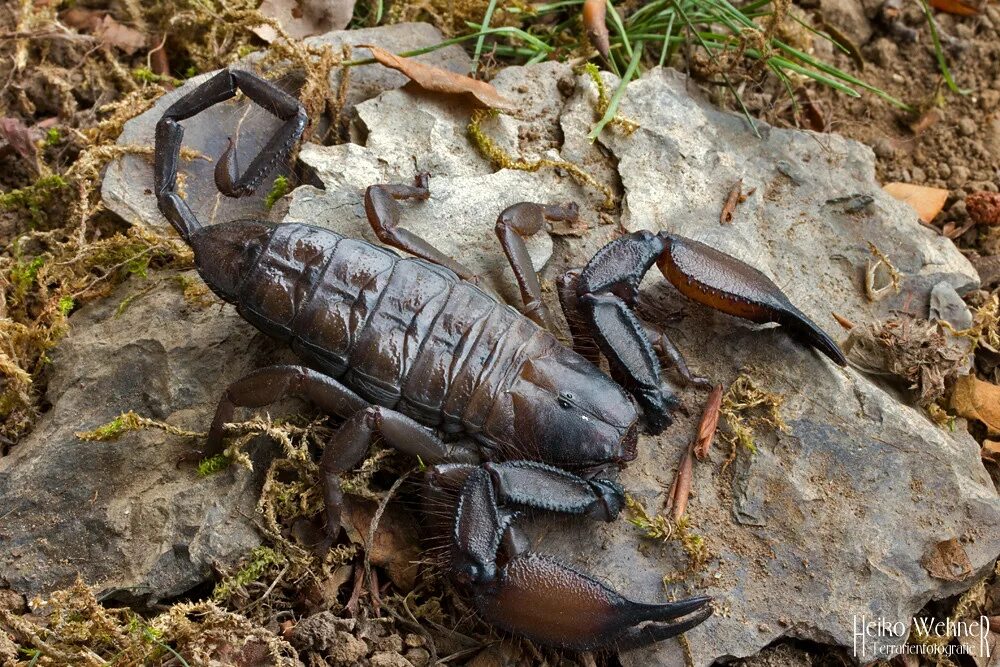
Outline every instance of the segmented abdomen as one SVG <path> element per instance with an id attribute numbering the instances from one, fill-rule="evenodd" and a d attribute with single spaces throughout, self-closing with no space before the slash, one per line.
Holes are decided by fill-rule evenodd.
<path id="1" fill-rule="evenodd" d="M 550 335 L 525 317 L 443 268 L 418 259 L 401 258 L 390 250 L 312 226 L 288 223 L 276 226 L 255 267 L 242 286 L 238 306 L 241 315 L 264 332 L 290 343 L 294 351 L 314 368 L 340 380 L 371 402 L 398 410 L 430 426 L 475 433 L 487 417 L 496 397 L 527 357 L 556 343 Z"/>

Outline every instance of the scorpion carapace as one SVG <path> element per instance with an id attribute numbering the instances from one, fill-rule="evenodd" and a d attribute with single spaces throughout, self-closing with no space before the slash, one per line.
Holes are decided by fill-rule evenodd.
<path id="1" fill-rule="evenodd" d="M 625 502 L 622 488 L 602 473 L 635 458 L 640 424 L 654 434 L 669 424 L 675 394 L 661 378 L 659 354 L 675 364 L 681 376 L 699 384 L 663 332 L 633 314 L 640 279 L 654 263 L 686 296 L 754 321 L 777 321 L 842 365 L 845 361 L 837 346 L 757 270 L 700 243 L 665 233 L 635 232 L 606 245 L 583 269 L 567 272 L 559 282 L 559 294 L 578 352 L 564 347 L 546 328 L 549 316 L 523 241 L 553 220 L 575 220 L 576 205 L 515 204 L 499 214 L 495 231 L 513 268 L 526 310 L 523 314 L 475 286 L 473 272 L 399 225 L 399 201 L 428 199 L 428 175 L 418 175 L 413 184 L 374 184 L 365 191 L 365 212 L 379 240 L 413 257 L 311 225 L 244 220 L 203 226 L 175 189 L 184 120 L 240 91 L 285 122 L 244 173 L 239 174 L 231 144 L 214 173 L 221 192 L 235 197 L 253 192 L 277 161 L 285 159 L 305 128 L 307 117 L 298 101 L 251 73 L 226 69 L 169 106 L 156 128 L 155 192 L 160 210 L 194 250 L 197 269 L 209 287 L 258 329 L 290 345 L 304 363 L 263 368 L 229 385 L 218 405 L 204 455 L 221 453 L 224 424 L 231 421 L 236 407 L 260 408 L 290 394 L 303 397 L 345 421 L 325 448 L 321 462 L 328 539 L 339 535 L 342 494 L 339 476 L 363 460 L 373 436 L 431 465 L 425 477 L 427 494 L 451 493 L 454 509 L 448 574 L 469 593 L 482 617 L 497 626 L 555 646 L 584 649 L 607 646 L 634 647 L 677 635 L 709 617 L 708 597 L 655 605 L 627 600 L 597 581 L 525 548 L 516 520 L 537 510 L 613 521 Z M 612 378 L 598 368 L 597 350 L 608 359 Z"/>

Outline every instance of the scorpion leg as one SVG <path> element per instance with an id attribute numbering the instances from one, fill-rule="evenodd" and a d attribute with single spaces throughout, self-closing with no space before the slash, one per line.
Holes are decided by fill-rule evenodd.
<path id="1" fill-rule="evenodd" d="M 229 196 L 242 196 L 253 192 L 270 169 L 289 152 L 304 130 L 308 119 L 302 105 L 293 97 L 250 72 L 226 69 L 220 72 L 171 105 L 157 123 L 155 134 L 154 188 L 160 210 L 185 239 L 201 225 L 176 190 L 176 179 L 184 130 L 180 122 L 232 97 L 240 90 L 257 103 L 285 122 L 274 136 L 253 160 L 250 166 L 242 176 L 238 175 L 232 143 L 220 158 L 215 171 L 216 182 L 221 192 Z"/>
<path id="2" fill-rule="evenodd" d="M 342 417 L 348 417 L 368 407 L 369 403 L 337 381 L 305 366 L 293 365 L 277 365 L 256 370 L 231 384 L 224 393 L 219 403 L 209 432 L 205 456 L 219 455 L 223 450 L 224 425 L 232 421 L 235 407 L 257 408 L 265 406 L 289 396 L 295 396 L 308 399 L 324 411 Z"/>
<path id="3" fill-rule="evenodd" d="M 378 432 L 391 447 L 431 463 L 447 460 L 474 462 L 478 460 L 470 450 L 442 442 L 431 430 L 398 412 L 370 404 L 338 381 L 304 366 L 278 365 L 257 370 L 230 385 L 221 399 L 209 432 L 206 454 L 210 456 L 223 452 L 223 426 L 232 420 L 236 407 L 259 408 L 292 395 L 307 399 L 325 412 L 347 419 L 326 446 L 321 460 L 329 537 L 334 538 L 339 533 L 342 497 L 339 475 L 357 465 L 364 457 L 374 434 Z"/>
<path id="4" fill-rule="evenodd" d="M 339 476 L 351 469 L 363 460 L 375 435 L 381 435 L 384 442 L 396 449 L 426 463 L 435 464 L 444 461 L 477 462 L 478 458 L 472 451 L 455 444 L 445 443 L 431 430 L 399 412 L 379 406 L 370 406 L 355 413 L 342 425 L 329 443 L 325 446 L 320 465 L 323 477 L 327 537 L 333 541 L 340 532 L 343 495 Z"/>
<path id="5" fill-rule="evenodd" d="M 411 199 L 426 200 L 429 196 L 428 181 L 430 176 L 426 173 L 419 173 L 414 180 L 414 185 L 392 184 L 380 184 L 369 186 L 366 191 L 364 201 L 366 214 L 372 228 L 379 240 L 388 245 L 449 269 L 465 280 L 471 280 L 475 277 L 473 272 L 459 262 L 446 255 L 417 235 L 399 226 L 401 213 L 397 200 L 407 200 Z"/>
<path id="6" fill-rule="evenodd" d="M 495 227 L 495 232 L 502 246 L 520 289 L 522 300 L 524 304 L 524 314 L 542 327 L 551 329 L 548 310 L 543 301 L 539 282 L 524 240 L 542 230 L 547 221 L 575 221 L 578 217 L 578 206 L 574 203 L 563 205 L 545 205 L 528 202 L 521 202 L 510 206 L 499 214 Z"/>
<path id="7" fill-rule="evenodd" d="M 698 242 L 667 233 L 654 234 L 648 231 L 638 231 L 613 241 L 599 251 L 580 274 L 577 289 L 580 310 L 592 328 L 591 334 L 609 361 L 616 376 L 624 378 L 624 386 L 639 402 L 654 434 L 670 423 L 669 410 L 676 402 L 671 387 L 660 382 L 659 365 L 646 328 L 629 308 L 637 302 L 640 281 L 655 262 L 665 276 L 685 296 L 723 312 L 757 322 L 778 322 L 803 341 L 815 347 L 842 366 L 846 362 L 838 347 L 822 330 L 791 304 L 782 291 L 761 272 L 730 256 Z M 665 351 L 671 350 L 662 344 L 663 332 L 656 332 Z"/>
<path id="8" fill-rule="evenodd" d="M 476 609 L 490 623 L 546 644 L 569 649 L 586 650 L 619 643 L 630 646 L 671 637 L 699 624 L 711 614 L 707 596 L 672 603 L 648 604 L 628 600 L 594 579 L 548 557 L 532 552 L 509 554 L 503 552 L 504 535 L 513 515 L 506 507 L 548 510 L 613 521 L 625 498 L 619 485 L 606 480 L 586 480 L 543 464 L 516 461 L 499 464 L 485 464 L 468 475 L 461 492 L 455 524 L 453 577 L 470 588 Z M 669 622 L 691 614 L 688 618 L 677 623 Z"/>

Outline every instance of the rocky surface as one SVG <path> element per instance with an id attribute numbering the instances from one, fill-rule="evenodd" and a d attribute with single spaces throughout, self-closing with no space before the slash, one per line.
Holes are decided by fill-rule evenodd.
<path id="1" fill-rule="evenodd" d="M 486 122 L 483 129 L 507 149 L 528 158 L 549 154 L 575 161 L 623 195 L 620 217 L 595 212 L 603 196 L 555 171 L 493 173 L 464 139 L 469 109 L 406 88 L 357 105 L 356 145 L 303 148 L 302 158 L 324 182 L 326 189 L 298 188 L 288 204 L 289 219 L 316 222 L 361 235 L 368 235 L 358 203 L 364 186 L 376 181 L 408 179 L 417 170 L 433 171 L 430 201 L 405 206 L 406 223 L 484 273 L 506 294 L 515 294 L 491 231 L 492 220 L 505 205 L 519 199 L 580 200 L 586 234 L 557 238 L 542 274 L 550 297 L 552 279 L 565 267 L 582 265 L 619 227 L 665 229 L 708 242 L 758 267 L 780 284 L 799 307 L 836 336 L 831 310 L 859 323 L 883 317 L 894 307 L 926 315 L 932 287 L 945 281 L 961 293 L 978 282 L 974 270 L 947 240 L 920 226 L 914 212 L 884 194 L 875 182 L 871 150 L 833 135 L 818 135 L 759 126 L 759 139 L 742 118 L 720 112 L 688 95 L 681 75 L 657 69 L 630 86 L 620 111 L 641 127 L 629 137 L 610 127 L 594 145 L 584 139 L 594 121 L 595 89 L 590 80 L 553 63 L 501 72 L 496 85 L 522 109 L 520 118 L 499 117 Z M 710 665 L 715 659 L 748 656 L 783 636 L 851 646 L 855 617 L 904 622 L 928 600 L 966 589 L 1000 554 L 1000 500 L 964 427 L 951 432 L 938 428 L 899 390 L 850 369 L 841 370 L 816 353 L 794 344 L 779 328 L 751 328 L 731 318 L 691 305 L 651 275 L 643 313 L 666 327 L 695 370 L 727 385 L 745 370 L 764 388 L 786 396 L 781 411 L 790 431 L 759 435 L 756 456 L 743 452 L 724 474 L 720 466 L 728 453 L 715 448 L 708 463 L 697 464 L 688 515 L 714 555 L 705 568 L 668 592 L 677 595 L 707 592 L 716 597 L 717 615 L 688 634 L 696 665 Z M 636 599 L 663 600 L 662 578 L 687 566 L 675 543 L 644 542 L 626 521 L 594 526 L 561 521 L 543 525 L 536 548 L 561 555 Z M 659 510 L 681 453 L 694 432 L 705 394 L 686 389 L 680 396 L 689 411 L 659 438 L 642 437 L 639 457 L 622 475 L 625 487 L 651 510 Z M 870 255 L 868 240 L 878 245 L 904 274 L 903 292 L 876 304 L 864 298 L 863 274 Z M 149 382 L 167 386 L 205 351 L 204 338 L 187 334 L 181 343 L 160 339 L 166 366 Z M 971 567 L 959 580 L 933 579 L 922 564 L 938 543 L 956 538 Z M 677 645 L 665 643 L 623 655 L 627 665 L 676 664 Z M 136 221 L 145 219 L 139 210 L 120 203 L 139 196 L 137 185 L 111 181 L 105 191 L 109 206 Z M 99 423 L 119 410 L 115 407 L 65 428 L 59 418 L 62 382 L 50 395 L 56 407 L 32 438 L 56 428 L 72 430 Z M 131 534 L 97 520 L 79 529 L 110 551 Z M 739 177 L 749 194 L 727 226 L 718 221 L 727 194 Z M 204 424 L 215 396 L 208 392 L 183 395 L 193 423 Z M 227 307 L 215 320 L 211 335 L 250 335 Z M 19 457 L 25 480 L 34 466 L 53 465 L 39 444 Z M 159 484 L 176 483 L 181 474 L 152 466 Z M 87 315 L 75 317 L 80 341 L 94 325 Z M 245 367 L 253 355 L 246 352 L 229 365 Z M 540 240 L 534 250 L 539 263 L 549 252 Z M 167 416 L 171 406 L 138 405 Z M 55 499 L 47 496 L 33 511 L 41 514 Z M 36 535 L 25 522 L 17 539 Z M 114 451 L 129 457 L 137 451 L 119 445 Z M 153 484 L 134 472 L 132 483 Z M 57 373 L 73 375 L 56 361 Z"/>
<path id="2" fill-rule="evenodd" d="M 252 522 L 261 480 L 238 466 L 203 479 L 191 467 L 176 464 L 196 443 L 158 431 L 130 433 L 113 442 L 81 441 L 74 433 L 95 428 L 128 411 L 200 432 L 210 423 L 217 402 L 228 383 L 266 361 L 265 352 L 274 347 L 254 333 L 231 309 L 197 308 L 186 303 L 174 275 L 151 278 L 148 285 L 125 284 L 109 298 L 74 315 L 72 331 L 55 352 L 47 397 L 53 407 L 7 457 L 0 459 L 0 497 L 5 512 L 0 529 L 0 582 L 29 595 L 70 584 L 78 574 L 114 599 L 151 601 L 180 594 L 202 582 L 216 562 L 230 566 L 260 541 Z M 135 297 L 120 315 L 119 304 Z"/>

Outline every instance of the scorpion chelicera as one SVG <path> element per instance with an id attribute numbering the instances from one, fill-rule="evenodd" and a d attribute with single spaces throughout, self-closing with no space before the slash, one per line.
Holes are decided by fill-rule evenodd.
<path id="1" fill-rule="evenodd" d="M 632 232 L 607 244 L 581 269 L 568 271 L 557 283 L 575 347 L 568 350 L 546 327 L 549 317 L 523 240 L 555 220 L 575 220 L 577 206 L 518 203 L 500 213 L 495 228 L 525 301 L 523 314 L 479 288 L 471 271 L 401 226 L 399 201 L 428 199 L 428 174 L 419 174 L 413 184 L 370 185 L 364 196 L 365 213 L 379 240 L 411 256 L 311 225 L 245 220 L 203 226 L 178 192 L 176 183 L 184 120 L 241 92 L 284 122 L 242 175 L 231 144 L 216 163 L 215 180 L 221 193 L 237 197 L 252 193 L 275 164 L 286 158 L 307 126 L 307 114 L 295 98 L 250 72 L 225 69 L 171 105 L 157 123 L 155 135 L 155 193 L 160 211 L 193 249 L 197 270 L 209 288 L 263 333 L 290 345 L 305 364 L 263 367 L 230 385 L 222 396 L 210 429 L 205 455 L 222 453 L 223 428 L 238 407 L 257 408 L 294 394 L 345 421 L 326 446 L 321 461 L 328 540 L 340 534 L 342 496 L 339 475 L 361 462 L 374 436 L 431 466 L 425 475 L 429 493 L 453 493 L 454 520 L 449 529 L 448 574 L 488 623 L 549 645 L 582 650 L 609 646 L 634 647 L 678 635 L 711 615 L 708 596 L 655 605 L 632 601 L 556 560 L 527 550 L 515 519 L 536 510 L 614 521 L 625 501 L 622 486 L 602 474 L 635 458 L 640 425 L 654 435 L 670 424 L 677 398 L 661 375 L 661 355 L 689 381 L 698 383 L 664 333 L 634 314 L 641 279 L 654 263 L 686 297 L 754 322 L 776 322 L 841 365 L 846 361 L 835 343 L 758 270 L 699 242 L 668 233 Z M 598 369 L 598 353 L 606 357 L 612 377 Z"/>

